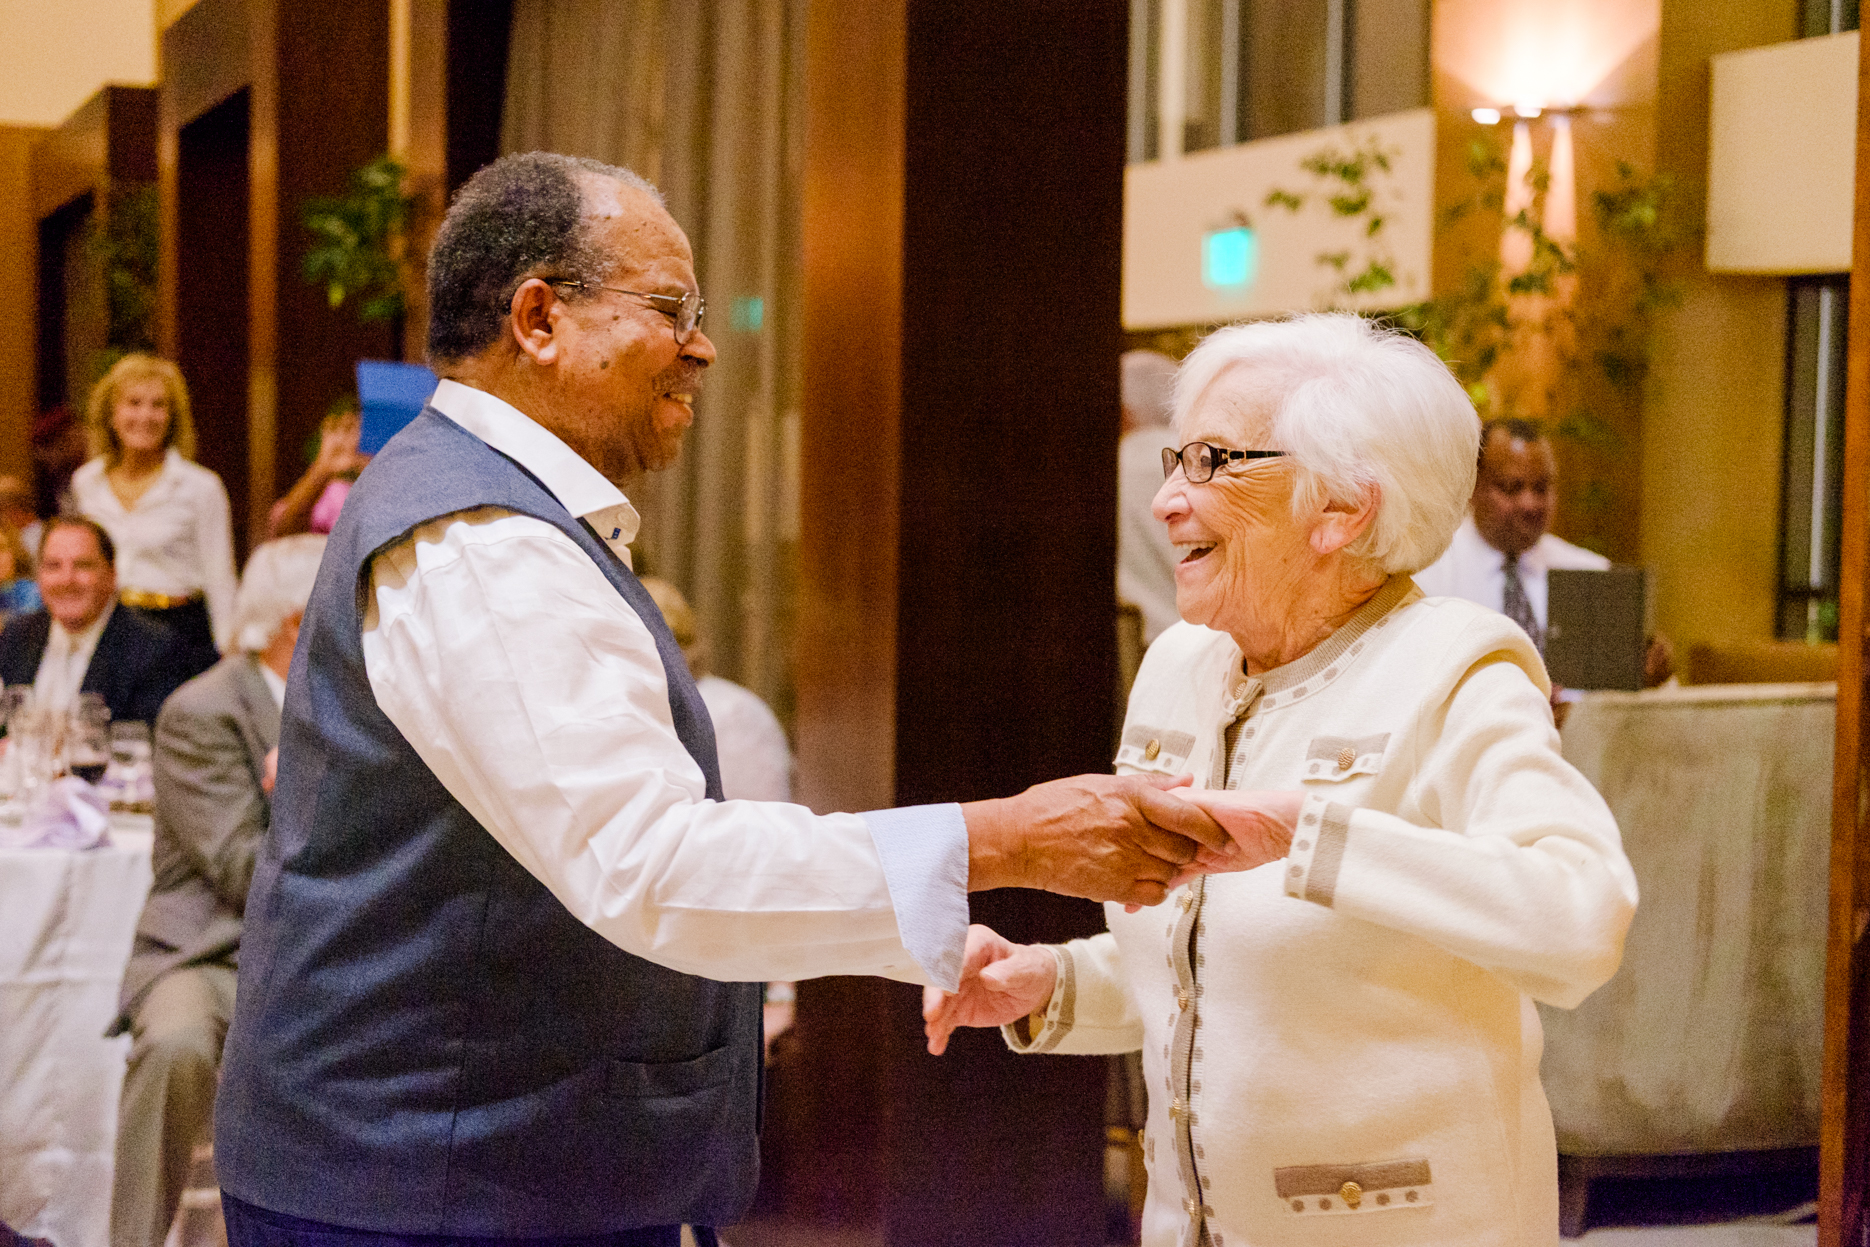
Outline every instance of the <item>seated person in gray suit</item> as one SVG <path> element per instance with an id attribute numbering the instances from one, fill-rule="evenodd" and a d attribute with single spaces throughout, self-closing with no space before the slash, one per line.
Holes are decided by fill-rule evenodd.
<path id="1" fill-rule="evenodd" d="M 188 645 L 165 626 L 117 603 L 114 548 L 108 534 L 91 519 L 63 515 L 45 523 L 37 580 L 45 608 L 13 616 L 0 633 L 0 680 L 9 685 L 33 684 L 36 698 L 55 707 L 71 707 L 81 692 L 100 692 L 114 719 L 153 722 L 166 696 L 202 668 Z"/>
<path id="2" fill-rule="evenodd" d="M 261 545 L 250 559 L 236 598 L 237 649 L 171 695 L 155 724 L 155 884 L 141 918 L 122 990 L 122 1013 L 113 1034 L 128 1030 L 134 1038 L 120 1110 L 111 1227 L 112 1247 L 160 1247 L 175 1215 L 196 1142 L 208 1140 L 221 1048 L 232 1011 L 245 902 L 256 854 L 270 821 L 272 755 L 276 749 L 285 679 L 326 539 L 321 535 L 297 535 Z"/>

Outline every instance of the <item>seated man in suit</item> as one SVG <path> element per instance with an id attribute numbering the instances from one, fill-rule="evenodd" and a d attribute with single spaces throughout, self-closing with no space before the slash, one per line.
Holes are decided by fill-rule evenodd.
<path id="1" fill-rule="evenodd" d="M 120 1111 L 112 1211 L 112 1247 L 160 1247 L 176 1212 L 195 1143 L 207 1139 L 221 1048 L 232 1009 L 245 902 L 256 854 L 270 822 L 271 764 L 278 736 L 285 679 L 326 539 L 320 535 L 299 535 L 267 543 L 252 554 L 236 598 L 237 651 L 181 687 L 163 707 L 155 728 L 155 879 L 125 976 L 117 1034 L 127 1029 L 134 1037 Z"/>
<path id="2" fill-rule="evenodd" d="M 107 533 L 91 519 L 60 516 L 45 524 L 37 580 L 45 609 L 19 614 L 0 633 L 0 679 L 7 685 L 32 684 L 36 700 L 59 708 L 74 705 L 81 692 L 100 692 L 114 720 L 153 722 L 165 698 L 200 669 L 187 646 L 163 626 L 117 604 L 113 545 Z"/>

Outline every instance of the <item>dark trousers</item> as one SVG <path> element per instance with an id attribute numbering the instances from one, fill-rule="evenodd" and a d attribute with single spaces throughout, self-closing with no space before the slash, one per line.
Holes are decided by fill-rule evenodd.
<path id="1" fill-rule="evenodd" d="M 133 606 L 129 608 L 144 618 L 160 624 L 180 638 L 193 656 L 197 672 L 205 671 L 221 660 L 221 652 L 214 647 L 214 629 L 208 618 L 208 604 L 197 597 L 191 602 L 161 610 L 148 606 Z"/>
<path id="2" fill-rule="evenodd" d="M 510 1238 L 395 1234 L 353 1229 L 286 1216 L 247 1204 L 223 1191 L 221 1199 L 229 1247 L 679 1247 L 681 1226 L 660 1226 L 584 1236 Z M 691 1227 L 699 1247 L 718 1247 L 718 1240 L 711 1229 Z"/>

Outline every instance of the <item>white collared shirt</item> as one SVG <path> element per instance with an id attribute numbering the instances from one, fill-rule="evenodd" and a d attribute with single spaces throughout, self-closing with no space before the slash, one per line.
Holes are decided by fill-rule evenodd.
<path id="1" fill-rule="evenodd" d="M 224 485 L 214 472 L 189 461 L 171 447 L 154 482 L 132 508 L 125 508 L 107 479 L 105 460 L 100 457 L 83 464 L 73 475 L 70 488 L 81 512 L 104 527 L 116 548 L 116 576 L 122 588 L 177 597 L 204 594 L 216 645 L 224 651 L 231 645 L 236 584 L 229 500 Z"/>
<path id="2" fill-rule="evenodd" d="M 107 603 L 105 608 L 89 626 L 74 635 L 56 620 L 52 618 L 46 646 L 33 683 L 34 699 L 40 706 L 59 711 L 69 711 L 77 702 L 83 681 L 102 634 L 115 608 L 113 603 Z"/>
<path id="3" fill-rule="evenodd" d="M 628 952 L 676 969 L 726 981 L 786 980 L 835 974 L 864 974 L 955 985 L 968 921 L 966 829 L 958 806 L 822 816 L 795 804 L 707 800 L 703 773 L 674 732 L 664 671 L 652 634 L 587 554 L 562 531 L 539 519 L 489 507 L 430 520 L 375 556 L 361 641 L 367 674 L 380 708 L 454 797 L 580 920 Z M 638 514 L 619 490 L 549 431 L 494 396 L 444 380 L 430 402 L 437 410 L 525 468 L 624 558 Z"/>
<path id="4" fill-rule="evenodd" d="M 1503 613 L 1506 555 L 1489 544 L 1469 515 L 1458 528 L 1448 550 L 1435 563 L 1411 576 L 1426 595 L 1462 598 Z M 1548 571 L 1553 569 L 1603 570 L 1612 566 L 1609 559 L 1547 533 L 1518 559 L 1519 576 L 1534 617 L 1542 628 L 1547 625 Z"/>
<path id="5" fill-rule="evenodd" d="M 283 710 L 283 705 L 287 681 L 256 655 L 252 655 L 252 660 L 271 696 L 277 709 Z"/>

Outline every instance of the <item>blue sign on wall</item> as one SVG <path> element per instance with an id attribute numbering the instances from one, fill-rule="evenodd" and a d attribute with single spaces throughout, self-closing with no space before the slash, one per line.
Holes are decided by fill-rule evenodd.
<path id="1" fill-rule="evenodd" d="M 1257 275 L 1258 250 L 1256 232 L 1249 227 L 1237 226 L 1205 233 L 1203 240 L 1202 272 L 1204 284 L 1213 290 L 1239 291 L 1251 286 Z"/>

